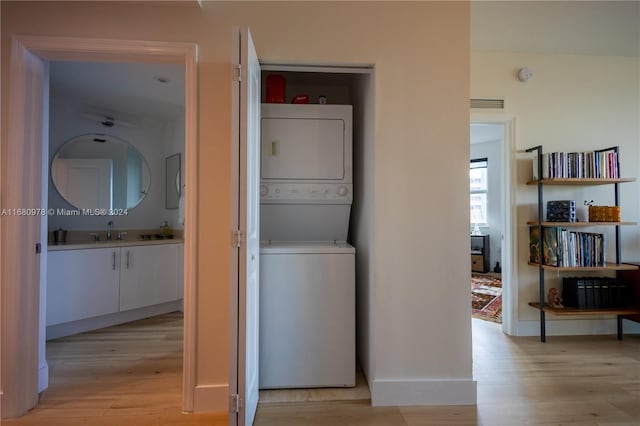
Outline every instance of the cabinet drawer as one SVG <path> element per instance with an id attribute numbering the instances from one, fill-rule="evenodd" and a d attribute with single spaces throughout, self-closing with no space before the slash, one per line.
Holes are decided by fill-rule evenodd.
<path id="1" fill-rule="evenodd" d="M 482 255 L 476 255 L 472 254 L 471 257 L 471 270 L 477 272 L 484 272 L 484 260 Z"/>

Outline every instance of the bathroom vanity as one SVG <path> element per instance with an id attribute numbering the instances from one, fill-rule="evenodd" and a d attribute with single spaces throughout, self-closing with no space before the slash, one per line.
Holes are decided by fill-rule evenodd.
<path id="1" fill-rule="evenodd" d="M 179 239 L 165 240 L 105 241 L 56 245 L 50 245 L 48 249 L 46 322 L 47 328 L 47 340 L 181 309 L 183 294 L 183 241 Z"/>

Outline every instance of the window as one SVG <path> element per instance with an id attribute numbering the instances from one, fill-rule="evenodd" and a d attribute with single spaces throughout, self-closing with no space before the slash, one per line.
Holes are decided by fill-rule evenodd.
<path id="1" fill-rule="evenodd" d="M 487 178 L 488 162 L 486 157 L 481 159 L 473 159 L 470 163 L 470 220 L 472 224 L 476 224 L 487 225 L 487 199 L 488 185 Z"/>

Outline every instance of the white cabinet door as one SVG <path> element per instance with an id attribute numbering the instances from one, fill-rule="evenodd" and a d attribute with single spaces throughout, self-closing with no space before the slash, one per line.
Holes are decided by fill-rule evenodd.
<path id="1" fill-rule="evenodd" d="M 171 301 L 178 300 L 178 249 L 177 244 L 123 247 L 121 251 L 120 284 L 120 310 L 124 311 Z"/>
<path id="2" fill-rule="evenodd" d="M 120 247 L 99 249 L 52 251 L 48 252 L 47 267 L 47 295 L 46 322 L 47 326 L 117 312 L 119 307 L 118 268 Z"/>

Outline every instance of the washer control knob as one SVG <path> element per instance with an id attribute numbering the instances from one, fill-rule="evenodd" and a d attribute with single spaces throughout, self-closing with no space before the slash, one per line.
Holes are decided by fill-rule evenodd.
<path id="1" fill-rule="evenodd" d="M 261 185 L 260 188 L 260 196 L 266 196 L 268 193 L 268 187 L 265 185 Z"/>
<path id="2" fill-rule="evenodd" d="M 337 188 L 337 192 L 339 196 L 346 196 L 348 192 L 348 188 L 345 186 L 340 186 Z"/>

